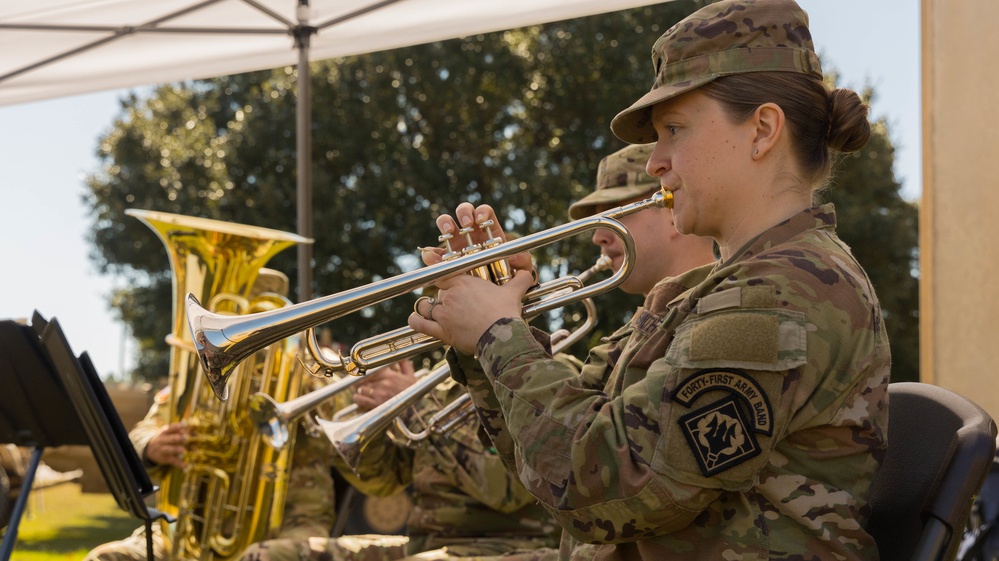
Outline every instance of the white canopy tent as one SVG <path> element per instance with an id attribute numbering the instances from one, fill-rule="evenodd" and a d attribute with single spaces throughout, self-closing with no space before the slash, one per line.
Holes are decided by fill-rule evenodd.
<path id="1" fill-rule="evenodd" d="M 0 0 L 0 106 L 104 90 L 216 76 L 291 65 L 306 66 L 308 61 L 359 54 L 653 4 L 655 0 L 370 0 L 35 0 Z M 298 73 L 297 151 L 297 218 L 299 235 L 312 238 L 310 131 L 311 112 L 308 73 Z M 311 246 L 299 246 L 299 298 L 311 298 Z"/>

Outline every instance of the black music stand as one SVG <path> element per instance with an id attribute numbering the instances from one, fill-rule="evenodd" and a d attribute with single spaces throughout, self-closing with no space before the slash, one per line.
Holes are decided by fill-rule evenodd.
<path id="1" fill-rule="evenodd" d="M 0 561 L 7 561 L 12 553 L 20 521 L 44 447 L 67 445 L 86 445 L 90 447 L 112 493 L 120 507 L 133 516 L 146 521 L 149 555 L 152 560 L 151 521 L 169 516 L 146 505 L 143 498 L 156 491 L 87 353 L 74 355 L 56 319 L 47 321 L 35 311 L 31 327 L 9 320 L 0 321 L 0 442 L 33 448 L 32 457 L 0 548 Z"/>

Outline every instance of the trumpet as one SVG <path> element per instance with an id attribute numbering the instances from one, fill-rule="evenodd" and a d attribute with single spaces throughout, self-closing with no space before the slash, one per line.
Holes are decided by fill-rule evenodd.
<path id="1" fill-rule="evenodd" d="M 361 381 L 363 377 L 349 376 L 288 401 L 280 403 L 266 393 L 258 392 L 248 400 L 247 414 L 261 436 L 268 445 L 278 450 L 286 446 L 290 439 L 290 428 L 292 423 L 310 411 Z"/>
<path id="2" fill-rule="evenodd" d="M 401 414 L 450 376 L 448 364 L 444 363 L 422 376 L 413 385 L 365 413 L 344 421 L 316 419 L 318 423 L 344 462 L 353 470 L 357 469 L 362 453 L 371 441 L 394 424 L 408 445 L 424 440 L 432 435 L 447 435 L 475 410 L 468 393 L 453 401 L 428 420 L 425 429 L 419 432 L 411 432 L 401 420 Z M 557 354 L 586 335 L 596 325 L 596 310 L 591 298 L 580 301 L 587 311 L 587 318 L 582 324 L 552 345 L 552 353 Z"/>
<path id="3" fill-rule="evenodd" d="M 289 437 L 291 424 L 302 416 L 343 391 L 350 388 L 363 378 L 356 376 L 350 376 L 283 403 L 279 403 L 270 396 L 262 392 L 251 396 L 247 413 L 267 443 L 275 448 L 283 448 Z M 425 439 L 431 434 L 447 434 L 470 414 L 473 408 L 467 394 L 443 408 L 427 422 L 427 428 L 420 432 L 411 432 L 396 415 L 397 432 L 410 442 L 417 442 Z M 591 299 L 582 300 L 587 315 L 586 320 L 572 332 L 561 337 L 553 333 L 552 340 L 554 346 L 560 344 L 559 350 L 573 344 L 592 329 L 596 323 L 596 309 Z M 593 266 L 575 276 L 581 284 L 594 274 L 611 267 L 612 263 L 608 256 L 602 255 Z M 407 407 L 411 402 L 389 408 L 387 402 L 365 414 L 373 416 L 380 415 L 389 420 Z M 413 397 L 418 398 L 447 378 L 447 371 L 442 373 L 435 371 L 419 375 L 421 379 L 429 375 L 435 375 L 434 381 L 418 386 L 424 390 Z M 318 421 L 328 423 L 345 423 L 337 426 L 345 426 L 349 422 L 355 425 L 364 422 L 356 417 L 350 421 Z M 337 434 L 350 435 L 351 429 L 332 428 Z M 339 414 L 344 414 L 352 408 L 348 407 Z M 341 455 L 350 456 L 347 451 Z M 381 423 L 372 426 L 382 427 Z M 315 352 L 324 352 L 321 348 Z"/>
<path id="4" fill-rule="evenodd" d="M 525 300 L 538 302 L 525 305 L 523 315 L 527 317 L 543 313 L 609 291 L 623 282 L 634 267 L 635 251 L 634 242 L 628 230 L 617 219 L 648 208 L 672 207 L 672 194 L 664 187 L 647 199 L 513 240 L 486 247 L 468 248 L 455 258 L 359 287 L 276 310 L 241 316 L 217 315 L 203 308 L 193 294 L 188 294 L 186 304 L 188 321 L 204 372 L 216 396 L 223 401 L 228 400 L 227 379 L 237 364 L 258 350 L 270 344 L 345 315 L 430 285 L 442 278 L 476 269 L 589 230 L 605 229 L 620 237 L 624 246 L 623 263 L 619 270 L 603 281 L 576 290 L 566 291 L 577 279 L 556 279 L 531 289 Z M 395 339 L 387 343 L 380 339 L 377 344 L 387 348 L 372 360 L 362 362 L 337 356 L 331 361 L 322 360 L 329 371 L 339 370 L 352 375 L 362 375 L 369 369 L 388 364 L 424 351 L 431 346 L 441 346 L 440 341 L 420 335 L 408 328 L 402 328 Z M 553 294 L 550 298 L 538 299 L 538 294 Z"/>
<path id="5" fill-rule="evenodd" d="M 394 429 L 410 446 L 427 439 L 432 435 L 443 436 L 449 435 L 475 412 L 470 393 L 465 393 L 448 404 L 426 421 L 424 429 L 418 432 L 411 431 L 400 416 L 394 418 Z M 552 334 L 552 354 L 557 354 L 579 341 L 596 326 L 596 308 L 591 298 L 581 301 L 586 311 L 586 321 L 572 331 L 561 330 Z M 603 268 L 609 267 L 611 261 L 609 257 L 603 255 L 598 262 L 598 266 L 606 259 L 606 264 Z"/>

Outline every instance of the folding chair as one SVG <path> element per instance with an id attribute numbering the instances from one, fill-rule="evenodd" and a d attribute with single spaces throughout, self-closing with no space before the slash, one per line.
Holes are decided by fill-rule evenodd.
<path id="1" fill-rule="evenodd" d="M 953 392 L 931 384 L 900 382 L 889 385 L 889 420 L 887 452 L 882 466 L 874 482 L 870 499 L 872 514 L 868 529 L 876 540 L 882 561 L 925 561 L 954 560 L 975 494 L 979 491 L 990 468 L 996 447 L 997 428 L 990 416 L 975 403 Z"/>

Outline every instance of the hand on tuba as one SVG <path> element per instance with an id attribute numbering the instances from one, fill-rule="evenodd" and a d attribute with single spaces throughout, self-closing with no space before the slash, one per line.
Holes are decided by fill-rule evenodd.
<path id="1" fill-rule="evenodd" d="M 186 444 L 188 433 L 187 427 L 183 421 L 179 421 L 163 426 L 149 441 L 144 450 L 145 458 L 154 465 L 170 465 L 182 469 L 187 465 L 184 459 L 186 451 Z"/>

